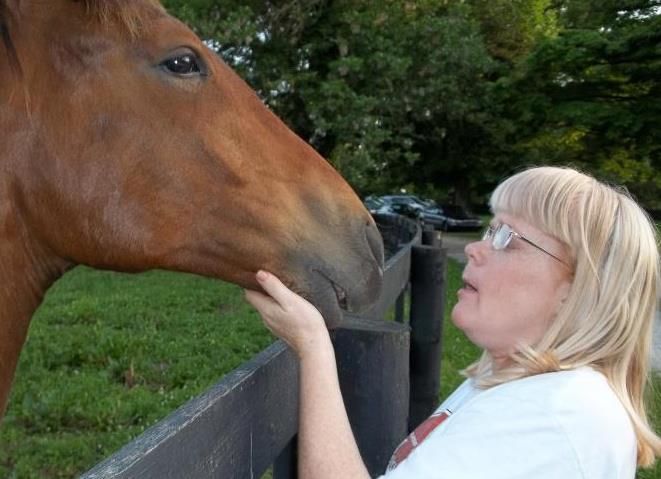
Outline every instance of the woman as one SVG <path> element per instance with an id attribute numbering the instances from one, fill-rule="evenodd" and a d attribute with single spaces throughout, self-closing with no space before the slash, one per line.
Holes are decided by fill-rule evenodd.
<path id="1" fill-rule="evenodd" d="M 643 397 L 648 379 L 648 361 L 659 283 L 659 258 L 653 226 L 642 210 L 628 195 L 570 168 L 541 167 L 529 169 L 502 182 L 489 201 L 494 217 L 482 240 L 469 244 L 465 250 L 468 259 L 452 320 L 483 351 L 483 357 L 464 371 L 468 378 L 393 454 L 385 479 L 414 478 L 635 478 L 636 466 L 650 466 L 661 453 L 661 440 L 648 425 Z M 247 291 L 247 299 L 261 314 L 268 328 L 287 342 L 300 358 L 301 391 L 299 443 L 299 470 L 302 478 L 369 478 L 354 441 L 340 394 L 332 346 L 322 319 L 316 309 L 265 271 L 256 275 L 266 294 Z"/>

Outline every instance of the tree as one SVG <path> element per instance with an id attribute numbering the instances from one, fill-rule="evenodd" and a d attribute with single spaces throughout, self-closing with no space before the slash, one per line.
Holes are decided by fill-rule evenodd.
<path id="1" fill-rule="evenodd" d="M 572 163 L 609 180 L 625 183 L 647 205 L 659 207 L 659 142 L 654 132 L 659 114 L 659 35 L 659 0 L 382 0 L 247 0 L 167 0 L 166 6 L 189 23 L 256 89 L 265 103 L 336 166 L 361 193 L 381 193 L 406 185 L 434 196 L 452 192 L 458 202 L 467 202 L 491 190 L 499 180 L 527 163 Z"/>
<path id="2" fill-rule="evenodd" d="M 512 106 L 510 113 L 524 128 L 517 130 L 522 134 L 518 142 L 518 152 L 530 162 L 571 162 L 608 180 L 624 184 L 644 203 L 653 208 L 661 207 L 661 153 L 658 135 L 658 120 L 661 116 L 661 51 L 658 46 L 661 35 L 661 19 L 658 1 L 590 1 L 556 1 L 557 12 L 563 27 L 556 37 L 541 40 L 512 76 L 504 81 L 503 88 L 509 91 Z"/>
<path id="3" fill-rule="evenodd" d="M 247 79 L 270 107 L 325 156 L 362 192 L 383 191 L 408 182 L 418 182 L 421 176 L 439 184 L 449 185 L 452 178 L 463 178 L 472 154 L 462 150 L 478 143 L 485 79 L 494 65 L 484 47 L 477 23 L 472 20 L 468 6 L 450 7 L 456 2 L 347 0 L 324 1 L 242 2 L 240 9 L 230 1 L 197 0 L 194 4 L 173 0 L 167 6 L 194 25 L 203 37 L 215 40 L 219 53 Z M 223 18 L 222 12 L 232 12 Z"/>
<path id="4" fill-rule="evenodd" d="M 479 22 L 481 31 L 484 36 L 486 46 L 492 57 L 511 66 L 530 52 L 540 40 L 557 35 L 559 29 L 556 11 L 552 7 L 552 0 L 471 0 L 473 15 Z"/>

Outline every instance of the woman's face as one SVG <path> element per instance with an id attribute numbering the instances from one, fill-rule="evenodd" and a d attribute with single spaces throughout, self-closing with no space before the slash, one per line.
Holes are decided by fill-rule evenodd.
<path id="1" fill-rule="evenodd" d="M 471 243 L 464 248 L 468 261 L 463 274 L 464 285 L 458 292 L 458 301 L 452 312 L 452 320 L 469 338 L 472 342 L 488 351 L 498 366 L 506 364 L 510 354 L 516 351 L 521 344 L 532 345 L 540 339 L 551 323 L 561 303 L 568 293 L 572 275 L 568 266 L 514 235 L 507 247 L 502 250 L 494 250 L 490 239 Z M 562 243 L 519 218 L 500 213 L 493 218 L 491 225 L 506 223 L 514 231 L 569 264 L 568 256 Z"/>

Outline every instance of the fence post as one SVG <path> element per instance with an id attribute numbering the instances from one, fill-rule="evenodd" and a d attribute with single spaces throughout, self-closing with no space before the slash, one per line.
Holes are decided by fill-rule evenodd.
<path id="1" fill-rule="evenodd" d="M 409 430 L 413 430 L 437 408 L 440 389 L 440 369 L 444 304 L 446 281 L 446 250 L 429 246 L 414 246 L 412 251 L 411 274 L 411 300 L 410 315 L 411 337 L 410 360 L 410 401 Z"/>
<path id="2" fill-rule="evenodd" d="M 404 323 L 405 317 L 405 310 L 406 292 L 408 288 L 406 288 L 400 293 L 395 302 L 395 321 L 399 323 Z"/>
<path id="3" fill-rule="evenodd" d="M 287 445 L 273 463 L 273 479 L 297 479 L 297 441 L 295 436 Z"/>
<path id="4" fill-rule="evenodd" d="M 440 233 L 432 228 L 427 228 L 427 227 L 422 230 L 422 237 L 421 235 L 422 244 L 425 245 L 435 247 L 441 247 L 441 240 Z"/>
<path id="5" fill-rule="evenodd" d="M 340 385 L 351 426 L 363 459 L 370 474 L 374 477 L 383 474 L 390 458 L 395 449 L 406 436 L 407 432 L 409 405 L 408 401 L 409 389 L 408 373 L 410 334 L 407 326 L 391 321 L 378 321 L 346 317 L 341 327 L 331 333 L 336 355 Z"/>

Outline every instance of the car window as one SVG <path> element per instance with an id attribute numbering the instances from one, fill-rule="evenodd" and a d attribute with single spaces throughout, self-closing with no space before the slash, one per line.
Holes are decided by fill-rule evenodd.
<path id="1" fill-rule="evenodd" d="M 443 205 L 442 209 L 447 215 L 458 218 L 466 218 L 469 216 L 468 215 L 464 209 L 460 206 L 456 205 Z"/>

